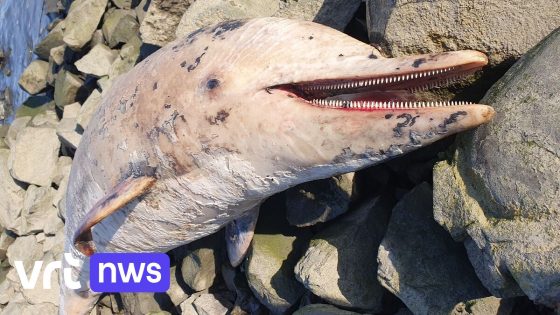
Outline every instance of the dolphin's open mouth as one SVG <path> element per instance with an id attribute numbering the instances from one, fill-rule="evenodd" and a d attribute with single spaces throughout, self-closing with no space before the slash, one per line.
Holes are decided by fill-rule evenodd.
<path id="1" fill-rule="evenodd" d="M 382 76 L 374 76 L 365 78 L 327 79 L 296 83 L 278 85 L 270 88 L 282 91 L 292 98 L 296 97 L 312 105 L 327 108 L 359 110 L 394 109 L 405 109 L 450 106 L 469 104 L 471 102 L 439 101 L 422 100 L 416 93 L 422 91 L 448 86 L 463 79 L 481 69 L 485 65 L 476 61 L 470 63 L 444 68 L 434 68 L 427 70 L 414 69 L 406 73 L 389 74 Z"/>

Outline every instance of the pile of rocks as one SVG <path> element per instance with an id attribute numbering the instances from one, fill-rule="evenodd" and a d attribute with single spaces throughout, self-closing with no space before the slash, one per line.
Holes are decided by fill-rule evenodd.
<path id="1" fill-rule="evenodd" d="M 101 299 L 91 314 L 300 314 L 358 314 L 362 313 L 435 314 L 505 314 L 543 311 L 524 296 L 553 307 L 560 290 L 547 272 L 557 272 L 554 265 L 547 269 L 535 262 L 545 256 L 522 254 L 532 248 L 505 242 L 521 242 L 521 238 L 504 239 L 504 230 L 488 222 L 499 216 L 492 212 L 493 219 L 483 215 L 486 200 L 473 201 L 462 181 L 470 181 L 465 166 L 448 165 L 443 153 L 454 140 L 447 140 L 390 162 L 362 171 L 303 185 L 273 197 L 263 204 L 250 251 L 241 267 L 233 268 L 226 259 L 222 232 L 168 252 L 173 265 L 171 287 L 165 294 L 108 294 Z M 344 31 L 349 24 L 359 25 L 373 37 L 379 37 L 394 55 L 418 50 L 403 46 L 399 34 L 411 32 L 411 28 L 399 25 L 418 5 L 426 17 L 464 7 L 466 1 L 456 0 L 456 7 L 443 0 L 445 7 L 422 3 L 391 7 L 388 1 L 369 0 L 366 28 L 366 9 L 361 0 L 258 0 L 150 0 L 75 0 L 68 7 L 66 18 L 52 23 L 49 35 L 34 49 L 39 59 L 31 63 L 20 78 L 20 85 L 33 96 L 18 111 L 12 125 L 0 128 L 0 314 L 56 314 L 59 305 L 58 280 L 56 272 L 50 280 L 52 289 L 23 290 L 15 268 L 15 261 L 22 261 L 29 275 L 35 260 L 47 262 L 61 259 L 63 249 L 64 199 L 74 152 L 91 117 L 115 79 L 159 47 L 198 28 L 225 20 L 263 16 L 275 16 L 313 20 Z M 460 48 L 488 50 L 475 44 L 493 34 L 493 21 L 471 9 L 461 20 L 478 22 L 476 37 L 469 33 L 469 42 L 458 41 L 462 36 L 458 30 L 444 23 L 440 29 L 427 22 L 413 31 L 425 30 L 436 45 L 427 45 L 424 52 Z M 493 65 L 517 58 L 552 29 L 549 23 L 533 23 L 538 30 L 529 34 L 535 42 L 517 41 L 510 44 L 507 31 L 485 43 L 508 43 L 507 49 L 500 50 L 498 44 L 491 48 Z M 525 129 L 525 139 L 551 155 L 548 166 L 558 162 L 558 128 L 542 143 Z M 545 225 L 547 242 L 532 242 L 550 254 L 558 238 L 551 224 Z M 507 209 L 504 221 L 531 198 L 526 197 L 491 210 Z M 554 217 L 553 200 L 538 202 L 549 202 L 548 213 L 541 211 L 537 219 Z M 520 230 L 532 215 L 511 225 Z M 540 266 L 540 275 L 531 278 L 531 266 Z M 553 94 L 542 96 L 548 100 L 559 95 L 551 88 L 542 88 Z M 470 94 L 470 90 L 453 91 L 459 97 Z M 486 198 L 490 193 L 476 193 L 476 198 Z M 432 169 L 437 162 L 436 176 L 432 183 Z M 521 234 L 535 240 L 536 232 Z M 555 39 L 553 48 L 557 55 L 559 41 Z M 460 163 L 472 163 L 455 156 Z M 451 20 L 454 14 L 441 14 Z M 493 95 L 492 104 L 501 98 Z M 485 187 L 497 184 L 484 181 Z M 546 166 L 539 164 L 538 173 Z M 516 164 L 516 171 L 524 166 Z"/>

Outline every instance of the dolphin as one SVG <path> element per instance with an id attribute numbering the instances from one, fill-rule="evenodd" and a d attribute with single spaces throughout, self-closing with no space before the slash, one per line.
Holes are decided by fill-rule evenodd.
<path id="1" fill-rule="evenodd" d="M 358 170 L 382 162 L 491 120 L 495 111 L 486 105 L 424 100 L 416 96 L 414 92 L 449 84 L 475 72 L 487 64 L 487 57 L 478 51 L 460 51 L 393 58 L 385 58 L 374 48 L 333 29 L 315 23 L 277 18 L 261 18 L 226 22 L 199 30 L 160 49 L 117 80 L 106 94 L 84 133 L 72 166 L 66 198 L 65 252 L 79 263 L 70 265 L 72 278 L 82 286 L 61 284 L 61 314 L 87 314 L 95 304 L 100 294 L 88 288 L 89 256 L 96 252 L 165 252 L 213 233 L 226 226 L 228 254 L 233 265 L 239 265 L 249 247 L 260 204 L 268 197 L 298 184 Z"/>

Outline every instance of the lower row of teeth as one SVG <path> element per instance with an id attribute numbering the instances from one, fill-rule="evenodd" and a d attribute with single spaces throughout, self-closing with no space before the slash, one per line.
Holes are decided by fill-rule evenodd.
<path id="1" fill-rule="evenodd" d="M 311 103 L 322 107 L 335 108 L 366 109 L 403 109 L 426 108 L 438 107 L 455 106 L 472 104 L 471 102 L 457 101 L 429 102 L 397 102 L 393 101 L 387 102 L 363 101 L 351 101 L 333 100 L 315 99 L 311 101 Z"/>

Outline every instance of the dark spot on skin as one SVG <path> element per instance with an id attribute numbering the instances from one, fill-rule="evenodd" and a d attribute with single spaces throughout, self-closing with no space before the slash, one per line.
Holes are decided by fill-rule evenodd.
<path id="1" fill-rule="evenodd" d="M 413 131 L 410 131 L 409 135 L 410 145 L 413 146 L 417 146 L 421 145 L 421 140 L 420 142 L 421 137 L 419 134 Z"/>
<path id="2" fill-rule="evenodd" d="M 171 143 L 175 143 L 178 141 L 177 136 L 175 132 L 175 121 L 179 115 L 176 109 L 171 115 L 171 117 L 163 122 L 160 126 L 154 126 L 147 134 L 148 138 L 155 143 L 157 142 L 160 134 L 164 134 L 168 139 Z"/>
<path id="3" fill-rule="evenodd" d="M 188 66 L 187 70 L 190 72 L 194 70 L 198 67 L 201 62 L 202 57 L 207 53 L 205 52 L 209 49 L 208 48 L 207 46 L 204 50 L 206 51 L 200 55 L 200 56 L 196 58 L 194 63 Z"/>
<path id="4" fill-rule="evenodd" d="M 184 68 L 186 65 L 187 64 L 186 61 L 184 61 L 180 64 L 181 66 L 182 67 Z"/>
<path id="5" fill-rule="evenodd" d="M 186 120 L 184 116 L 185 115 L 181 115 L 179 116 L 184 123 L 186 122 Z"/>
<path id="6" fill-rule="evenodd" d="M 339 57 L 343 57 L 344 55 L 343 54 L 339 54 Z"/>
<path id="7" fill-rule="evenodd" d="M 421 58 L 417 59 L 413 62 L 412 67 L 417 68 L 424 63 L 427 63 L 426 58 Z"/>
<path id="8" fill-rule="evenodd" d="M 206 87 L 210 90 L 217 88 L 220 84 L 220 81 L 216 79 L 211 79 L 207 81 Z"/>
<path id="9" fill-rule="evenodd" d="M 385 119 L 389 119 L 393 117 L 393 114 L 386 114 L 385 117 Z"/>
<path id="10" fill-rule="evenodd" d="M 445 132 L 447 131 L 447 127 L 448 125 L 456 123 L 459 120 L 460 116 L 467 116 L 467 112 L 465 111 L 459 111 L 450 115 L 449 117 L 444 119 L 443 123 L 437 126 L 440 128 Z"/>
<path id="11" fill-rule="evenodd" d="M 381 149 L 379 150 L 379 154 L 384 155 L 385 153 L 385 151 Z"/>
<path id="12" fill-rule="evenodd" d="M 360 159 L 365 159 L 370 158 L 376 155 L 377 155 L 374 149 L 372 148 L 367 147 L 364 153 L 357 153 L 353 152 L 351 148 L 349 147 L 343 149 L 341 154 L 337 155 L 333 160 L 334 163 L 343 163 L 351 159 L 353 160 Z"/>
<path id="13" fill-rule="evenodd" d="M 313 40 L 315 38 L 313 36 L 309 36 L 309 40 Z"/>
<path id="14" fill-rule="evenodd" d="M 197 38 L 198 36 L 208 30 L 208 26 L 197 30 L 191 33 L 187 36 L 186 36 L 184 40 L 178 44 L 172 47 L 172 50 L 176 52 L 182 48 L 193 43 Z"/>
<path id="15" fill-rule="evenodd" d="M 374 54 L 373 53 L 369 55 L 368 58 L 371 59 L 377 59 L 378 57 Z"/>
<path id="16" fill-rule="evenodd" d="M 266 88 L 265 89 L 268 94 L 273 94 L 270 87 L 268 87 Z"/>
<path id="17" fill-rule="evenodd" d="M 215 34 L 213 36 L 214 39 L 218 37 L 220 37 L 220 39 L 226 39 L 222 35 L 226 33 L 234 30 L 237 29 L 242 26 L 247 22 L 243 20 L 235 20 L 233 21 L 229 21 L 221 23 L 214 27 L 215 28 L 210 31 Z"/>
<path id="18" fill-rule="evenodd" d="M 224 110 L 220 110 L 214 117 L 207 117 L 207 121 L 212 125 L 224 124 L 229 116 L 230 115 L 229 112 L 228 112 Z"/>
<path id="19" fill-rule="evenodd" d="M 400 67 L 396 67 L 398 68 L 395 68 L 395 70 L 400 70 Z"/>
<path id="20" fill-rule="evenodd" d="M 432 121 L 435 119 L 431 118 L 428 120 Z"/>
<path id="21" fill-rule="evenodd" d="M 166 109 L 170 109 L 171 108 L 171 104 L 165 104 L 164 107 Z"/>
<path id="22" fill-rule="evenodd" d="M 153 86 L 153 90 L 157 90 L 158 88 L 158 82 L 154 82 Z"/>
<path id="23" fill-rule="evenodd" d="M 397 123 L 397 126 L 393 129 L 394 133 L 394 137 L 402 137 L 402 130 L 403 128 L 412 126 L 415 122 L 416 118 L 420 117 L 418 116 L 414 117 L 407 113 L 405 113 L 398 116 L 396 117 L 400 119 L 404 118 L 404 121 L 402 122 Z"/>
<path id="24" fill-rule="evenodd" d="M 134 127 L 135 129 L 139 128 L 139 124 L 136 122 L 135 124 L 134 122 Z"/>

